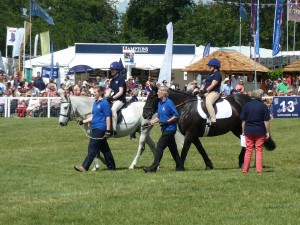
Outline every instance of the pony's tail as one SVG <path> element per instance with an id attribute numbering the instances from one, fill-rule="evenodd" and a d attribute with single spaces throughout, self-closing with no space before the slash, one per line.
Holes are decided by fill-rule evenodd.
<path id="1" fill-rule="evenodd" d="M 177 147 L 179 151 L 183 148 L 184 140 L 185 137 L 180 132 L 178 128 L 177 131 L 175 134 L 175 139 L 177 146 Z"/>
<path id="2" fill-rule="evenodd" d="M 272 151 L 275 150 L 276 146 L 276 144 L 272 139 L 270 135 L 269 139 L 268 139 L 264 142 L 264 146 L 268 151 Z"/>

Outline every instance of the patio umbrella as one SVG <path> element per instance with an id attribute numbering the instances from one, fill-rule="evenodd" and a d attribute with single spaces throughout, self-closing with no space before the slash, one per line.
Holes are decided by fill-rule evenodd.
<path id="1" fill-rule="evenodd" d="M 77 65 L 73 67 L 68 71 L 67 75 L 70 75 L 78 73 L 88 73 L 93 71 L 95 70 L 91 67 L 87 65 Z"/>

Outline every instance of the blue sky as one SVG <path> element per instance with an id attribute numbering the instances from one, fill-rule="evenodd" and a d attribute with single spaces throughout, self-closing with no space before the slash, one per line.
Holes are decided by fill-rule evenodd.
<path id="1" fill-rule="evenodd" d="M 117 10 L 122 13 L 125 12 L 127 5 L 128 7 L 128 2 L 131 0 L 118 0 L 119 2 L 119 4 L 117 6 Z M 204 2 L 208 2 L 213 0 L 203 0 L 201 1 Z M 196 3 L 202 0 L 196 0 L 195 1 Z"/>

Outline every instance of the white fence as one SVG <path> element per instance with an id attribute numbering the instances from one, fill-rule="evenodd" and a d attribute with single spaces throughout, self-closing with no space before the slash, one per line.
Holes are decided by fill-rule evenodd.
<path id="1" fill-rule="evenodd" d="M 43 117 L 47 118 L 54 117 L 58 117 L 60 113 L 60 107 L 61 97 L 2 97 L 2 102 L 4 98 L 4 101 L 3 111 L 0 111 L 0 117 Z M 144 101 L 148 98 L 144 97 L 138 97 L 138 101 Z M 127 101 L 129 101 L 131 97 L 127 97 Z"/>

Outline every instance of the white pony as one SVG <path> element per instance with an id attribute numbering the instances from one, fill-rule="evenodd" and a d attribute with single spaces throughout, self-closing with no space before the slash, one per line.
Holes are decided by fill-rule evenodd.
<path id="1" fill-rule="evenodd" d="M 126 107 L 121 110 L 121 122 L 117 124 L 117 135 L 113 137 L 116 138 L 127 136 L 134 132 L 139 132 L 140 134 L 139 144 L 137 153 L 134 159 L 129 168 L 130 169 L 134 169 L 136 165 L 138 160 L 145 148 L 145 143 L 147 143 L 155 156 L 156 146 L 154 142 L 150 136 L 150 132 L 153 126 L 147 127 L 142 129 L 142 125 L 148 122 L 149 120 L 143 118 L 142 113 L 145 102 L 133 102 Z M 59 124 L 63 126 L 67 125 L 69 121 L 77 118 L 84 119 L 90 116 L 93 104 L 95 100 L 92 98 L 80 96 L 70 96 L 63 95 L 62 98 L 59 120 Z M 91 130 L 91 125 L 89 122 L 88 124 L 84 124 L 84 128 L 88 136 Z M 99 164 L 98 160 L 94 160 L 96 164 L 93 170 L 99 168 Z M 103 158 L 100 158 L 102 162 L 104 162 Z"/>

